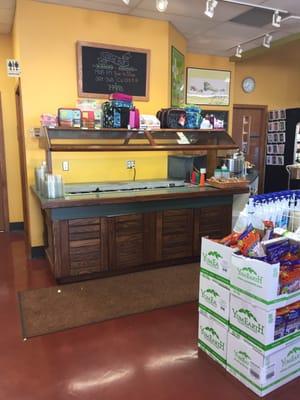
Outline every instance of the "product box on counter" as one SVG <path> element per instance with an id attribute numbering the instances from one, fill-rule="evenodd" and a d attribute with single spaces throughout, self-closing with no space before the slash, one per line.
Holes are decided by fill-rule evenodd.
<path id="1" fill-rule="evenodd" d="M 201 262 L 200 266 L 202 271 L 213 277 L 217 280 L 229 287 L 230 281 L 230 272 L 231 260 L 233 251 L 231 248 L 215 242 L 209 239 L 203 237 L 201 247 Z"/>
<path id="2" fill-rule="evenodd" d="M 286 317 L 278 315 L 276 310 L 267 311 L 257 306 L 255 306 L 232 294 L 230 301 L 230 330 L 240 335 L 248 342 L 254 345 L 259 351 L 267 353 L 276 349 L 278 350 L 285 347 L 290 342 L 295 339 L 300 338 L 300 308 L 299 312 L 296 310 Z"/>
<path id="3" fill-rule="evenodd" d="M 220 322 L 201 310 L 199 313 L 199 319 L 198 342 L 198 347 L 208 355 L 215 361 L 222 365 L 226 369 L 227 355 L 227 348 L 228 330 L 228 326 L 221 323 Z"/>
<path id="4" fill-rule="evenodd" d="M 229 333 L 228 337 L 227 356 L 227 371 L 234 376 L 246 386 L 258 395 L 263 396 L 282 386 L 292 380 L 300 376 L 300 339 L 294 341 L 280 350 L 275 350 L 267 356 L 258 352 L 255 347 L 246 342 L 238 335 Z"/>
<path id="5" fill-rule="evenodd" d="M 227 326 L 229 321 L 230 301 L 230 290 L 225 286 L 205 272 L 201 271 L 200 275 L 199 294 L 199 311 L 202 310 L 215 318 Z"/>
<path id="6" fill-rule="evenodd" d="M 237 295 L 243 298 L 247 301 L 260 307 L 267 311 L 282 307 L 296 301 L 300 300 L 300 290 L 290 293 L 279 294 L 279 284 L 280 264 L 269 264 L 262 261 L 241 256 L 233 253 L 230 271 L 230 283 L 232 293 Z"/>

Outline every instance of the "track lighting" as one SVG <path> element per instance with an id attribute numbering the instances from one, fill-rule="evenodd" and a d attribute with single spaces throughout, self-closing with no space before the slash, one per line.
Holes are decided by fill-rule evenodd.
<path id="1" fill-rule="evenodd" d="M 272 22 L 272 26 L 279 28 L 280 28 L 282 18 L 278 10 L 276 10 L 273 15 Z"/>
<path id="2" fill-rule="evenodd" d="M 215 9 L 217 7 L 218 3 L 218 1 L 216 0 L 207 0 L 206 5 L 206 9 L 204 13 L 204 14 L 210 18 L 213 18 Z"/>
<path id="3" fill-rule="evenodd" d="M 238 45 L 236 49 L 235 56 L 235 57 L 240 58 L 242 58 L 243 49 L 242 49 L 241 45 Z"/>
<path id="4" fill-rule="evenodd" d="M 267 48 L 270 48 L 271 47 L 272 35 L 268 34 L 266 34 L 263 39 L 263 43 L 262 45 Z"/>
<path id="5" fill-rule="evenodd" d="M 160 12 L 165 12 L 168 6 L 168 0 L 156 0 L 156 9 Z"/>
<path id="6" fill-rule="evenodd" d="M 128 6 L 130 2 L 130 0 L 122 0 L 123 2 L 124 3 Z"/>

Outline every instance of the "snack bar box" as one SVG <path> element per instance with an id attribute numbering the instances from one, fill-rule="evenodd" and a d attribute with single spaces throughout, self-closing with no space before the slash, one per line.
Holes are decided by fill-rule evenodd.
<path id="1" fill-rule="evenodd" d="M 271 264 L 239 255 L 233 253 L 230 271 L 230 283 L 232 293 L 237 295 L 243 298 L 247 301 L 259 306 L 265 310 L 273 310 L 287 305 L 300 300 L 300 290 L 289 294 L 278 294 L 279 288 L 279 283 L 280 263 L 271 265 Z"/>
<path id="2" fill-rule="evenodd" d="M 285 347 L 288 343 L 300 337 L 300 328 L 284 336 L 280 336 L 277 331 L 284 330 L 284 327 L 275 329 L 276 327 L 276 310 L 266 311 L 259 307 L 253 305 L 234 295 L 231 295 L 230 306 L 230 330 L 234 333 L 236 333 L 243 337 L 247 342 L 252 344 L 261 352 L 265 352 L 266 355 L 275 349 L 278 350 Z M 275 336 L 279 338 L 275 340 Z"/>
<path id="3" fill-rule="evenodd" d="M 201 271 L 200 275 L 199 294 L 199 311 L 202 310 L 209 314 L 222 323 L 228 325 L 229 321 L 230 301 L 230 290 L 225 286 L 219 283 L 219 281 L 209 275 L 205 272 Z"/>
<path id="4" fill-rule="evenodd" d="M 294 341 L 284 348 L 280 350 L 276 350 L 267 356 L 263 354 L 259 354 L 254 346 L 247 343 L 238 335 L 229 333 L 228 337 L 227 358 L 227 371 L 234 376 L 246 386 L 258 395 L 263 396 L 291 381 L 300 376 L 300 340 Z"/>
<path id="5" fill-rule="evenodd" d="M 220 322 L 201 310 L 199 313 L 199 319 L 198 342 L 198 347 L 213 359 L 225 368 L 226 368 L 227 358 L 227 350 L 228 330 L 228 326 L 221 323 Z"/>
<path id="6" fill-rule="evenodd" d="M 233 251 L 230 247 L 225 246 L 203 237 L 201 247 L 201 262 L 200 266 L 202 271 L 209 275 L 213 277 L 221 283 L 229 287 L 230 281 L 230 273 L 231 259 Z"/>

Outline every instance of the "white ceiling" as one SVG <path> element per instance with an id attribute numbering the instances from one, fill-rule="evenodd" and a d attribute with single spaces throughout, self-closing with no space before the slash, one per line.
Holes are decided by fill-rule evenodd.
<path id="1" fill-rule="evenodd" d="M 128 7 L 120 0 L 35 0 L 46 3 L 53 3 L 67 6 L 114 12 L 119 13 L 155 19 L 169 20 L 187 39 L 189 51 L 199 53 L 225 56 L 234 54 L 232 48 L 240 43 L 251 39 L 268 32 L 276 30 L 273 34 L 273 40 L 279 39 L 300 32 L 300 20 L 288 20 L 282 23 L 281 29 L 273 28 L 270 24 L 261 28 L 253 27 L 230 22 L 231 19 L 251 9 L 250 7 L 227 3 L 220 1 L 216 9 L 214 18 L 210 19 L 204 15 L 206 0 L 170 0 L 166 13 L 159 13 L 155 7 L 155 0 L 131 0 Z M 241 0 L 245 2 L 283 9 L 294 15 L 300 15 L 300 0 Z M 6 33 L 10 32 L 14 14 L 15 0 L 0 0 L 0 33 Z M 261 40 L 256 40 L 243 46 L 245 51 L 260 45 Z"/>

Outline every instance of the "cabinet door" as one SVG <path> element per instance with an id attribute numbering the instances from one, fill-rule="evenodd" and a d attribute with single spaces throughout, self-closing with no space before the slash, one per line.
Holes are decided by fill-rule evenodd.
<path id="1" fill-rule="evenodd" d="M 161 230 L 161 259 L 163 260 L 180 259 L 193 256 L 193 209 L 174 209 L 172 210 L 166 210 L 158 214 L 158 220 L 160 220 Z"/>
<path id="2" fill-rule="evenodd" d="M 107 223 L 106 218 L 84 218 L 66 221 L 62 221 L 61 230 L 61 246 L 62 268 L 64 264 L 69 266 L 69 271 L 64 271 L 63 276 L 69 275 L 70 276 L 106 271 L 108 269 L 107 244 Z"/>
<path id="3" fill-rule="evenodd" d="M 221 205 L 220 206 L 208 207 L 200 208 L 195 210 L 194 229 L 195 229 L 194 242 L 194 255 L 199 257 L 201 249 L 201 240 L 202 236 L 207 236 L 213 239 L 216 238 L 221 238 L 225 236 L 231 232 L 232 214 L 232 205 Z"/>
<path id="4" fill-rule="evenodd" d="M 113 217 L 109 218 L 109 247 L 110 251 L 109 255 L 111 268 L 115 270 L 129 269 L 144 265 L 155 261 L 155 243 L 156 233 L 155 235 L 156 224 L 155 213 L 141 213 L 139 214 L 132 214 Z"/>

